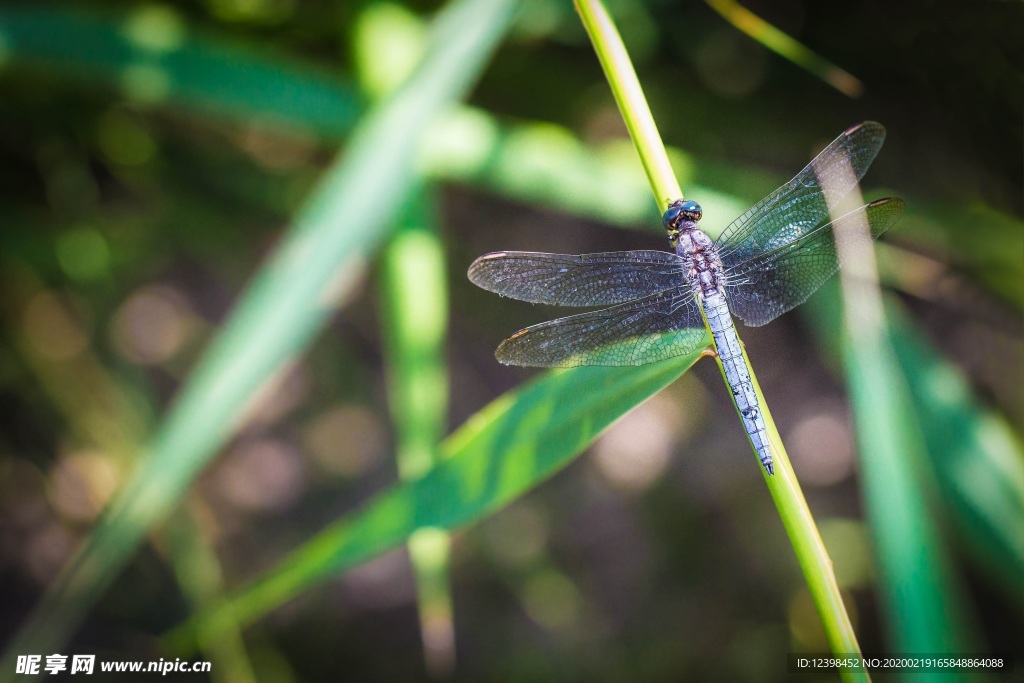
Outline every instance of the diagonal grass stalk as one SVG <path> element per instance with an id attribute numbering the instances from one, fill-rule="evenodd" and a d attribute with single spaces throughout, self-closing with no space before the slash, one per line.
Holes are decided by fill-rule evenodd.
<path id="1" fill-rule="evenodd" d="M 744 360 L 761 404 L 776 465 L 776 475 L 764 477 L 803 572 L 833 652 L 846 654 L 859 653 L 860 649 L 840 593 L 828 554 L 812 517 L 752 368 L 744 350 Z M 660 208 L 664 209 L 670 201 L 682 196 L 657 129 L 625 47 L 609 15 L 598 0 L 576 0 L 576 7 L 592 41 L 618 105 L 642 160 Z M 859 672 L 844 672 L 846 680 L 866 680 L 868 674 Z M 724 375 L 724 369 L 719 359 L 719 366 Z"/>
<path id="2" fill-rule="evenodd" d="M 735 27 L 769 49 L 811 73 L 849 97 L 856 98 L 863 94 L 864 84 L 858 78 L 821 56 L 733 0 L 706 0 L 707 4 Z"/>

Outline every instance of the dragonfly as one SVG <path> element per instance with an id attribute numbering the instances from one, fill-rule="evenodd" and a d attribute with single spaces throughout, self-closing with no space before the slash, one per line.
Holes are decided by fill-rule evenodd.
<path id="1" fill-rule="evenodd" d="M 839 269 L 846 250 L 837 249 L 837 240 L 858 235 L 877 238 L 897 222 L 906 207 L 900 198 L 881 198 L 835 217 L 836 208 L 855 190 L 884 142 L 885 128 L 870 120 L 847 129 L 792 179 L 735 219 L 714 242 L 698 225 L 703 211 L 696 201 L 680 199 L 670 203 L 662 218 L 674 252 L 653 250 L 608 252 L 578 255 L 507 251 L 489 253 L 475 260 L 468 269 L 468 279 L 485 290 L 527 302 L 576 307 L 603 307 L 524 328 L 502 341 L 495 354 L 500 363 L 521 366 L 552 367 L 642 365 L 684 355 L 708 345 L 708 329 L 736 407 L 754 450 L 769 476 L 775 471 L 760 403 L 755 392 L 734 325 L 733 315 L 750 326 L 761 326 L 803 303 Z"/>

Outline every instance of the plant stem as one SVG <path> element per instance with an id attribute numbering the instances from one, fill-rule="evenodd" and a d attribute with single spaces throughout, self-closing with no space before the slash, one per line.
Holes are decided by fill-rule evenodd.
<path id="1" fill-rule="evenodd" d="M 849 97 L 856 98 L 863 94 L 864 85 L 858 78 L 822 57 L 752 12 L 741 6 L 734 0 L 706 0 L 707 4 L 737 29 L 760 43 L 765 47 L 811 73 Z"/>
<path id="2" fill-rule="evenodd" d="M 861 651 L 833 571 L 833 565 L 814 521 L 770 412 L 744 348 L 744 359 L 762 410 L 770 442 L 776 474 L 769 476 L 761 469 L 790 541 L 823 624 L 832 652 L 838 655 L 859 655 Z M 840 670 L 844 681 L 869 681 L 870 677 L 866 671 Z"/>
<path id="3" fill-rule="evenodd" d="M 661 211 L 665 210 L 670 202 L 684 197 L 676 179 L 663 143 L 626 49 L 609 15 L 601 3 L 595 0 L 575 0 L 574 4 L 590 37 L 630 135 L 637 149 Z"/>
<path id="4" fill-rule="evenodd" d="M 832 563 L 815 525 L 755 375 L 744 350 L 744 359 L 761 406 L 776 468 L 774 477 L 762 472 L 795 552 L 833 652 L 837 654 L 856 654 L 860 650 L 832 569 Z M 662 209 L 673 199 L 682 196 L 657 129 L 625 47 L 609 16 L 599 0 L 575 0 L 576 7 L 589 34 L 624 119 L 642 160 L 656 197 Z M 867 673 L 862 671 L 843 671 L 843 680 L 869 680 Z"/>

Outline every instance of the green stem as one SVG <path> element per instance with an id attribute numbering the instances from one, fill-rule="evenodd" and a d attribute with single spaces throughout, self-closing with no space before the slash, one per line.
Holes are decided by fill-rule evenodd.
<path id="1" fill-rule="evenodd" d="M 760 404 L 770 443 L 776 473 L 771 477 L 761 469 L 806 581 L 809 591 L 816 606 L 833 653 L 840 655 L 856 655 L 861 651 L 834 574 L 832 562 L 821 538 L 772 417 L 744 348 L 744 359 Z M 867 681 L 871 678 L 866 671 L 840 670 L 844 681 Z"/>
<path id="2" fill-rule="evenodd" d="M 761 18 L 740 5 L 734 0 L 706 0 L 707 4 L 736 28 L 774 52 L 813 74 L 849 97 L 856 98 L 863 94 L 864 85 L 858 78 L 822 57 Z"/>
<path id="3" fill-rule="evenodd" d="M 859 654 L 860 649 L 832 569 L 832 563 L 809 510 L 753 370 L 744 350 L 744 359 L 763 412 L 776 470 L 774 477 L 762 472 L 795 552 L 833 652 L 837 654 Z M 576 0 L 576 7 L 589 34 L 630 133 L 641 157 L 659 205 L 664 209 L 669 201 L 682 195 L 638 80 L 622 41 L 609 16 L 599 0 Z M 843 671 L 844 680 L 869 680 L 867 673 L 860 671 Z"/>
<path id="4" fill-rule="evenodd" d="M 399 476 L 405 483 L 419 479 L 440 461 L 439 445 L 445 429 L 448 400 L 448 372 L 443 359 L 448 316 L 448 293 L 443 249 L 435 220 L 435 197 L 431 188 L 420 188 L 405 205 L 396 232 L 383 252 L 382 283 L 389 402 L 395 431 L 395 447 Z M 443 680 L 452 678 L 455 662 L 455 636 L 449 574 L 450 535 L 445 529 L 425 526 L 417 529 L 409 538 L 408 547 L 415 580 L 425 667 L 430 678 Z"/>
<path id="5" fill-rule="evenodd" d="M 575 6 L 589 35 L 631 137 L 636 147 L 661 210 L 665 210 L 670 202 L 683 197 L 682 191 L 673 171 L 665 148 L 626 49 L 608 13 L 600 2 L 593 0 L 575 0 Z"/>

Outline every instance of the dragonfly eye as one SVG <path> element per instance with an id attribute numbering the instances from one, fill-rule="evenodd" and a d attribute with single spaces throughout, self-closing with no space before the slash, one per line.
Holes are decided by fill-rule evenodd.
<path id="1" fill-rule="evenodd" d="M 695 223 L 701 219 L 702 215 L 702 211 L 700 206 L 697 202 L 690 200 L 676 200 L 670 204 L 663 216 L 663 223 L 665 228 L 670 231 L 677 230 L 680 222 L 684 220 Z"/>

